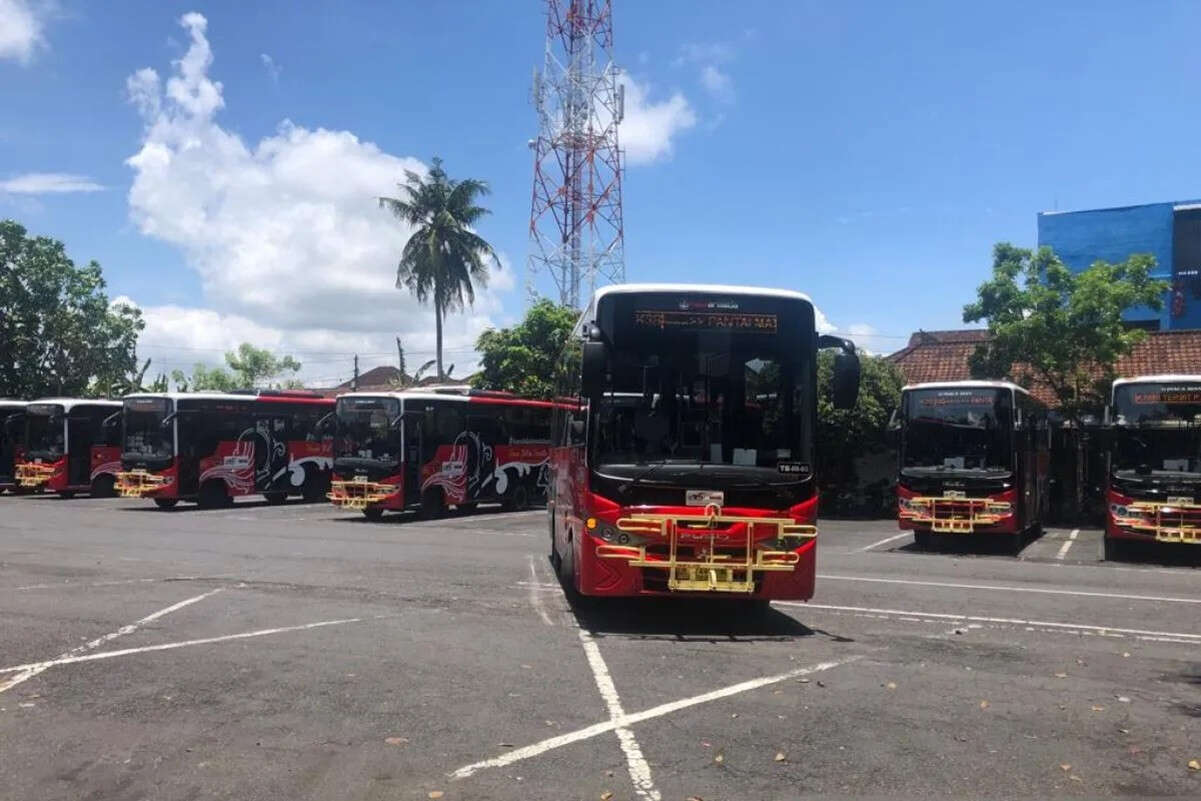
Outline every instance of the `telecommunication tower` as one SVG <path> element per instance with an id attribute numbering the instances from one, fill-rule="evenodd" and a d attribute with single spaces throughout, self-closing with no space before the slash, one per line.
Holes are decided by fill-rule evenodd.
<path id="1" fill-rule="evenodd" d="M 529 260 L 531 290 L 538 273 L 549 273 L 559 289 L 560 303 L 580 307 L 581 291 L 590 292 L 599 282 L 622 282 L 625 278 L 621 187 L 623 154 L 618 143 L 618 128 L 624 113 L 624 92 L 612 57 L 613 39 L 611 0 L 547 0 L 547 31 L 544 67 L 534 71 L 532 94 L 540 125 L 538 137 L 529 143 L 534 153 L 533 192 L 530 225 L 531 249 Z"/>

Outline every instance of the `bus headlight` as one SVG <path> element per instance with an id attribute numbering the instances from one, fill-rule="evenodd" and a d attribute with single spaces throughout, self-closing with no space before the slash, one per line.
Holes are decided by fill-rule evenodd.
<path id="1" fill-rule="evenodd" d="M 989 514 L 1003 516 L 1009 516 L 1012 512 L 1012 506 L 1009 502 L 995 501 L 989 501 L 987 505 L 987 510 Z"/>

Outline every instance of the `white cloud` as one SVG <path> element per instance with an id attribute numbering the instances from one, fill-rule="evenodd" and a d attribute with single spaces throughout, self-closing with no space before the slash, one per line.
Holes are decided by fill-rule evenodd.
<path id="1" fill-rule="evenodd" d="M 35 195 L 101 191 L 105 188 L 86 176 L 67 173 L 27 173 L 0 182 L 0 193 Z"/>
<path id="2" fill-rule="evenodd" d="M 696 115 L 686 98 L 678 91 L 665 100 L 651 103 L 648 98 L 651 89 L 646 85 L 640 84 L 624 71 L 619 77 L 625 93 L 624 118 L 619 128 L 620 142 L 626 153 L 627 163 L 633 165 L 649 163 L 670 156 L 673 151 L 673 140 L 680 133 L 693 127 L 696 123 Z"/>
<path id="3" fill-rule="evenodd" d="M 27 0 L 0 0 L 0 59 L 10 59 L 22 64 L 29 64 L 37 48 L 45 45 L 43 34 L 45 5 L 39 5 Z"/>
<path id="4" fill-rule="evenodd" d="M 736 54 L 735 48 L 731 44 L 722 42 L 714 42 L 710 43 L 687 43 L 681 46 L 676 58 L 672 62 L 673 66 L 679 67 L 688 64 L 725 64 L 733 60 Z"/>
<path id="5" fill-rule="evenodd" d="M 282 67 L 278 65 L 270 55 L 265 53 L 260 53 L 260 60 L 273 82 L 278 83 L 280 75 L 282 72 Z"/>
<path id="6" fill-rule="evenodd" d="M 895 340 L 879 333 L 875 327 L 866 323 L 855 323 L 842 327 L 833 324 L 819 308 L 814 307 L 816 330 L 822 334 L 836 334 L 852 340 L 860 352 L 871 354 L 889 353 L 897 349 Z"/>
<path id="7" fill-rule="evenodd" d="M 374 354 L 361 362 L 362 369 L 394 360 L 396 334 L 403 338 L 411 361 L 433 356 L 433 312 L 394 287 L 396 263 L 410 230 L 378 208 L 377 196 L 393 194 L 406 169 L 423 174 L 425 166 L 417 159 L 393 156 L 346 130 L 308 129 L 284 120 L 274 134 L 250 145 L 215 120 L 224 103 L 222 86 L 208 75 L 213 59 L 204 17 L 193 12 L 180 20 L 190 37 L 190 46 L 164 83 L 153 69 L 140 70 L 128 78 L 127 89 L 146 125 L 140 150 L 126 161 L 135 174 L 129 194 L 130 216 L 141 232 L 178 247 L 201 280 L 203 298 L 194 306 L 145 306 L 147 327 L 139 347 L 145 357 L 159 348 L 162 361 L 188 359 L 217 362 L 221 351 L 246 340 L 296 354 L 305 365 L 305 378 L 326 377 L 338 359 L 348 365 L 350 353 Z M 511 270 L 503 267 L 477 295 L 475 308 L 449 316 L 445 330 L 446 359 L 466 368 L 476 337 L 502 309 L 499 294 L 513 286 Z"/>
<path id="8" fill-rule="evenodd" d="M 714 65 L 707 65 L 701 70 L 700 80 L 703 87 L 716 99 L 722 102 L 732 102 L 734 98 L 734 91 L 732 78 L 727 74 Z"/>

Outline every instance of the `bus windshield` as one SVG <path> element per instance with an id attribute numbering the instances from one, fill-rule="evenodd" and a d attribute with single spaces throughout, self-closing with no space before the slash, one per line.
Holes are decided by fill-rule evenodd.
<path id="1" fill-rule="evenodd" d="M 163 398 L 129 398 L 125 400 L 124 413 L 123 453 L 132 458 L 159 458 L 170 457 L 173 452 L 172 427 L 163 424 L 170 410 L 170 400 Z"/>
<path id="2" fill-rule="evenodd" d="M 594 456 L 597 465 L 662 463 L 727 465 L 775 470 L 780 464 L 807 461 L 802 438 L 802 416 L 792 411 L 799 406 L 797 348 L 786 354 L 780 347 L 745 346 L 724 334 L 677 338 L 650 338 L 636 351 L 620 352 L 614 356 L 610 382 L 598 400 Z"/>
<path id="3" fill-rule="evenodd" d="M 1113 468 L 1116 474 L 1134 474 L 1173 477 L 1201 477 L 1201 384 L 1156 384 L 1121 384 L 1114 391 L 1114 422 L 1119 434 L 1115 438 L 1113 454 Z"/>
<path id="4" fill-rule="evenodd" d="M 64 433 L 63 406 L 56 404 L 32 404 L 27 407 L 27 449 L 30 457 L 56 459 L 62 456 L 65 448 Z"/>
<path id="5" fill-rule="evenodd" d="M 943 470 L 1010 470 L 1012 460 L 1009 436 L 1011 429 L 1010 420 L 1012 413 L 1009 390 L 996 388 L 949 388 L 944 389 L 912 390 L 906 393 L 904 439 L 902 446 L 904 468 Z"/>
<path id="6" fill-rule="evenodd" d="M 397 399 L 384 397 L 344 397 L 337 400 L 336 414 L 337 420 L 336 457 L 364 459 L 394 464 L 399 463 L 401 455 L 400 428 L 392 425 L 400 413 L 400 404 Z"/>

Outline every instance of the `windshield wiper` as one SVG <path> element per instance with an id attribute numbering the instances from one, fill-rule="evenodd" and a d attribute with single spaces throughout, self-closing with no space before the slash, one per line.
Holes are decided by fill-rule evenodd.
<path id="1" fill-rule="evenodd" d="M 664 465 L 668 463 L 668 459 L 664 458 L 641 471 L 631 478 L 626 480 L 618 487 L 618 491 L 624 493 L 634 486 L 646 479 Z"/>

